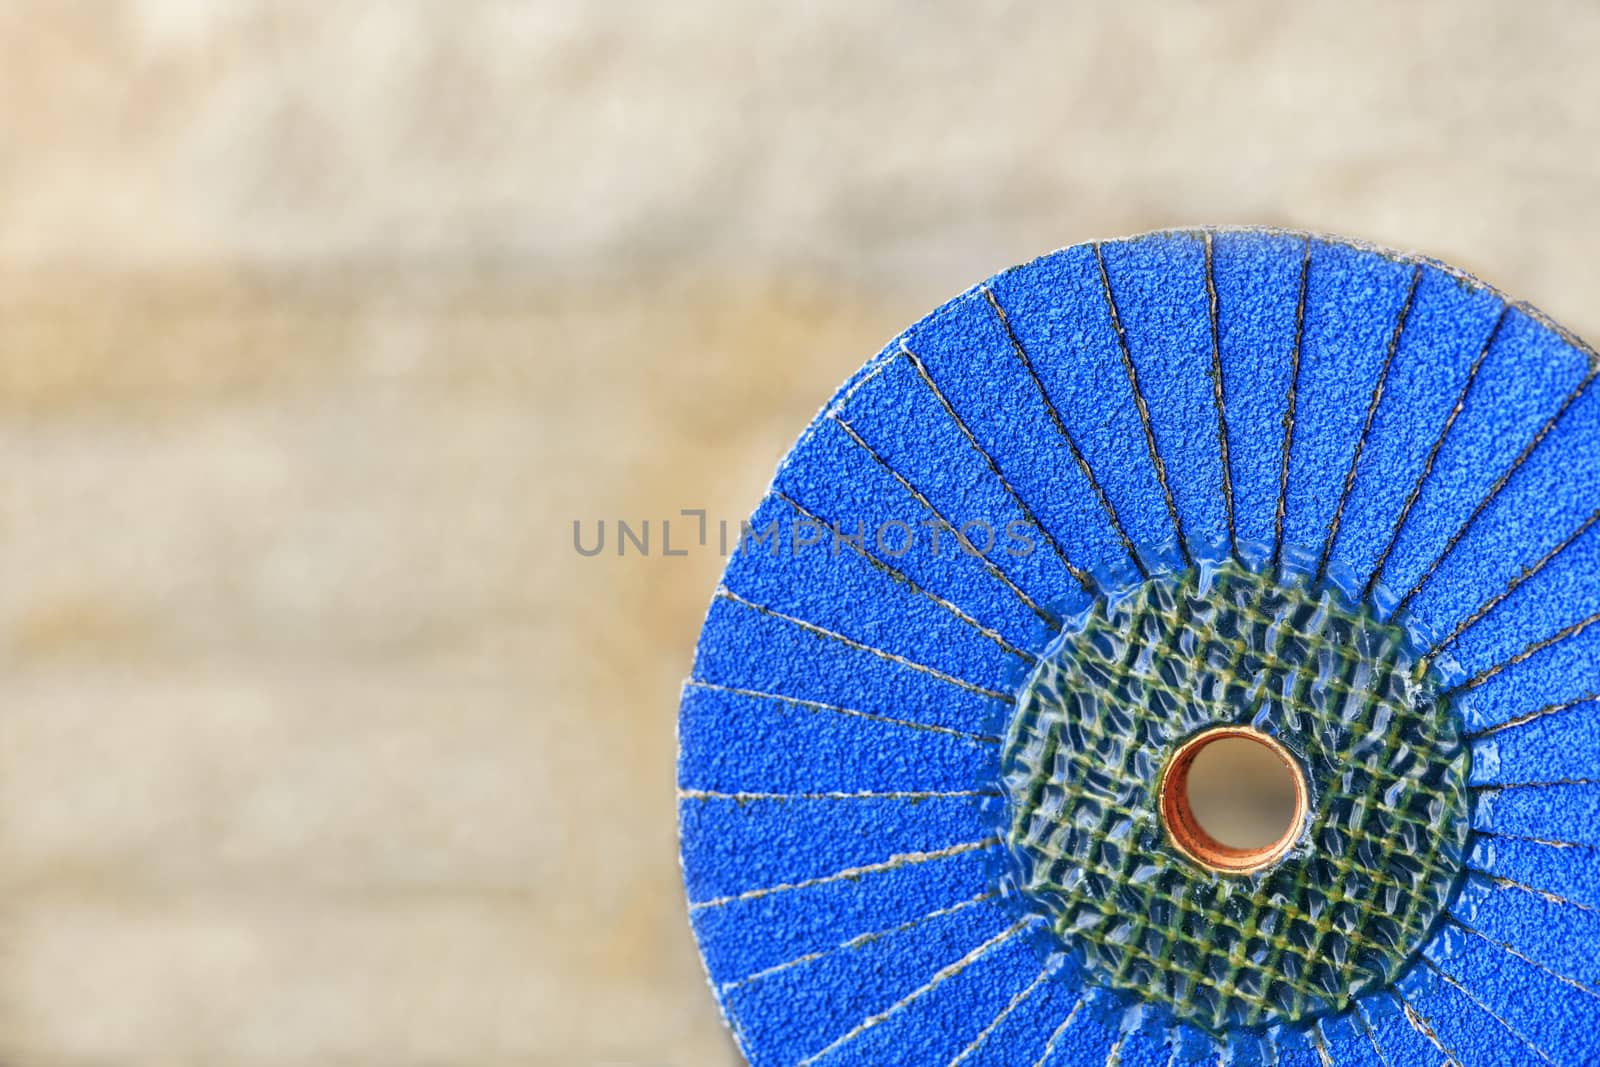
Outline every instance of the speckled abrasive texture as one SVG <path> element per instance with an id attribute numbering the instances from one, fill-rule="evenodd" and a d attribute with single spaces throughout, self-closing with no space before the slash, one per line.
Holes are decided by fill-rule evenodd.
<path id="1" fill-rule="evenodd" d="M 688 907 L 713 990 L 746 1057 L 757 1065 L 894 1064 L 1589 1064 L 1600 1058 L 1600 786 L 1592 782 L 1600 737 L 1600 396 L 1591 391 L 1595 354 L 1536 313 L 1433 261 L 1305 234 L 1244 230 L 1164 233 L 1066 249 L 996 276 L 907 329 L 843 386 L 786 458 L 712 601 L 681 707 L 679 807 Z M 1158 992 L 1108 978 L 1083 930 L 1051 921 L 1027 888 L 1007 880 L 1005 745 L 1030 674 L 1102 591 L 1155 588 L 1197 568 L 1232 568 L 1278 588 L 1332 588 L 1371 625 L 1400 633 L 1459 740 L 1453 779 L 1435 777 L 1410 798 L 1424 814 L 1385 856 L 1405 868 L 1454 840 L 1440 904 L 1393 946 L 1360 931 L 1378 898 L 1326 907 L 1325 887 L 1272 902 L 1285 920 L 1359 931 L 1261 960 L 1267 985 L 1307 989 L 1363 952 L 1389 951 L 1375 977 L 1311 1004 L 1206 1014 L 1229 976 L 1224 966 Z M 1344 834 L 1307 836 L 1285 861 L 1336 873 L 1344 856 L 1378 856 L 1376 828 L 1405 791 L 1381 790 L 1344 810 Z M 1181 931 L 1224 961 L 1260 948 L 1199 921 Z M 1095 803 L 1090 793 L 1057 775 L 1052 803 L 1069 821 Z M 1251 718 L 1244 696 L 1189 710 L 1217 723 Z M 1327 762 L 1328 782 L 1416 757 L 1388 760 Z M 1285 690 L 1286 714 L 1347 705 Z M 1084 678 L 1070 702 L 1107 695 L 1108 679 Z M 1344 666 L 1382 673 L 1366 651 Z M 1180 640 L 1161 655 L 1199 655 Z"/>

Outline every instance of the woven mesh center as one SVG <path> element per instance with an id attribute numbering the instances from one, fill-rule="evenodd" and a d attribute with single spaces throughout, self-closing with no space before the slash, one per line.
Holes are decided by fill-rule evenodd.
<path id="1" fill-rule="evenodd" d="M 1029 907 L 1046 916 L 1062 947 L 1080 954 L 1088 979 L 1168 1007 L 1176 1017 L 1213 1032 L 1288 1023 L 1345 1010 L 1353 999 L 1393 980 L 1442 912 L 1459 876 L 1470 826 L 1466 783 L 1469 757 L 1458 724 L 1405 633 L 1344 600 L 1334 589 L 1280 583 L 1231 562 L 1152 580 L 1127 592 L 1098 598 L 1049 649 L 1019 695 L 1002 762 L 1010 861 L 1007 876 Z M 1306 772 L 1310 795 L 1307 829 L 1281 861 L 1249 875 L 1212 873 L 1173 848 L 1158 815 L 1158 782 L 1168 759 L 1185 738 L 1219 724 L 1252 724 L 1288 747 Z"/>

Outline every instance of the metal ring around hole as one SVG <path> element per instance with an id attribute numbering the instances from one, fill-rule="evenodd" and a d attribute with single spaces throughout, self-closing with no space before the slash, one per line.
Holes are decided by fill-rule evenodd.
<path id="1" fill-rule="evenodd" d="M 1178 851 L 1195 863 L 1211 871 L 1230 874 L 1249 874 L 1269 866 L 1284 856 L 1304 832 L 1308 807 L 1306 777 L 1297 760 L 1279 741 L 1260 731 L 1249 727 L 1228 725 L 1207 729 L 1182 743 L 1173 754 L 1162 773 L 1158 789 L 1158 808 L 1168 839 Z M 1262 746 L 1280 760 L 1289 773 L 1294 789 L 1294 809 L 1287 827 L 1279 838 L 1265 846 L 1254 848 L 1237 848 L 1220 842 L 1202 827 L 1192 811 L 1187 790 L 1189 770 L 1200 752 L 1214 743 L 1229 738 L 1241 738 Z"/>

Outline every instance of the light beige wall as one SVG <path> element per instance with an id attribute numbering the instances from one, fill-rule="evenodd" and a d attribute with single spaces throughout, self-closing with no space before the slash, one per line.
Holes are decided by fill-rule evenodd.
<path id="1" fill-rule="evenodd" d="M 676 4 L 17 0 L 0 8 L 0 950 L 0 1060 L 31 1065 L 648 1065 L 704 1067 L 733 1063 L 685 928 L 673 838 L 674 703 L 719 559 L 579 559 L 570 548 L 572 519 L 657 518 L 694 506 L 736 521 L 830 386 L 904 323 L 989 272 L 1067 242 L 1178 223 L 1256 222 L 1341 231 L 1450 258 L 1598 336 L 1593 267 L 1600 244 L 1600 10 L 1586 4 L 1062 5 Z"/>

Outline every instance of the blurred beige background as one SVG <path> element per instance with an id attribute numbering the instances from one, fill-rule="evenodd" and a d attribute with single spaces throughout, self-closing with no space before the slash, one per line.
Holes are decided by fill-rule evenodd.
<path id="1" fill-rule="evenodd" d="M 661 558 L 659 520 L 691 507 L 736 522 L 830 387 L 909 320 L 981 277 L 1058 245 L 1178 223 L 1251 222 L 1334 230 L 1431 253 L 1472 269 L 1592 337 L 1600 334 L 1595 262 L 1600 246 L 1600 9 L 1584 3 L 1264 4 L 971 5 L 514 3 L 509 0 L 7 0 L 0 9 L 0 1056 L 7 1065 L 627 1065 L 717 1067 L 734 1063 L 686 930 L 674 853 L 675 698 L 720 561 L 712 550 Z M 570 524 L 623 517 L 656 525 L 653 558 L 578 557 Z"/>

